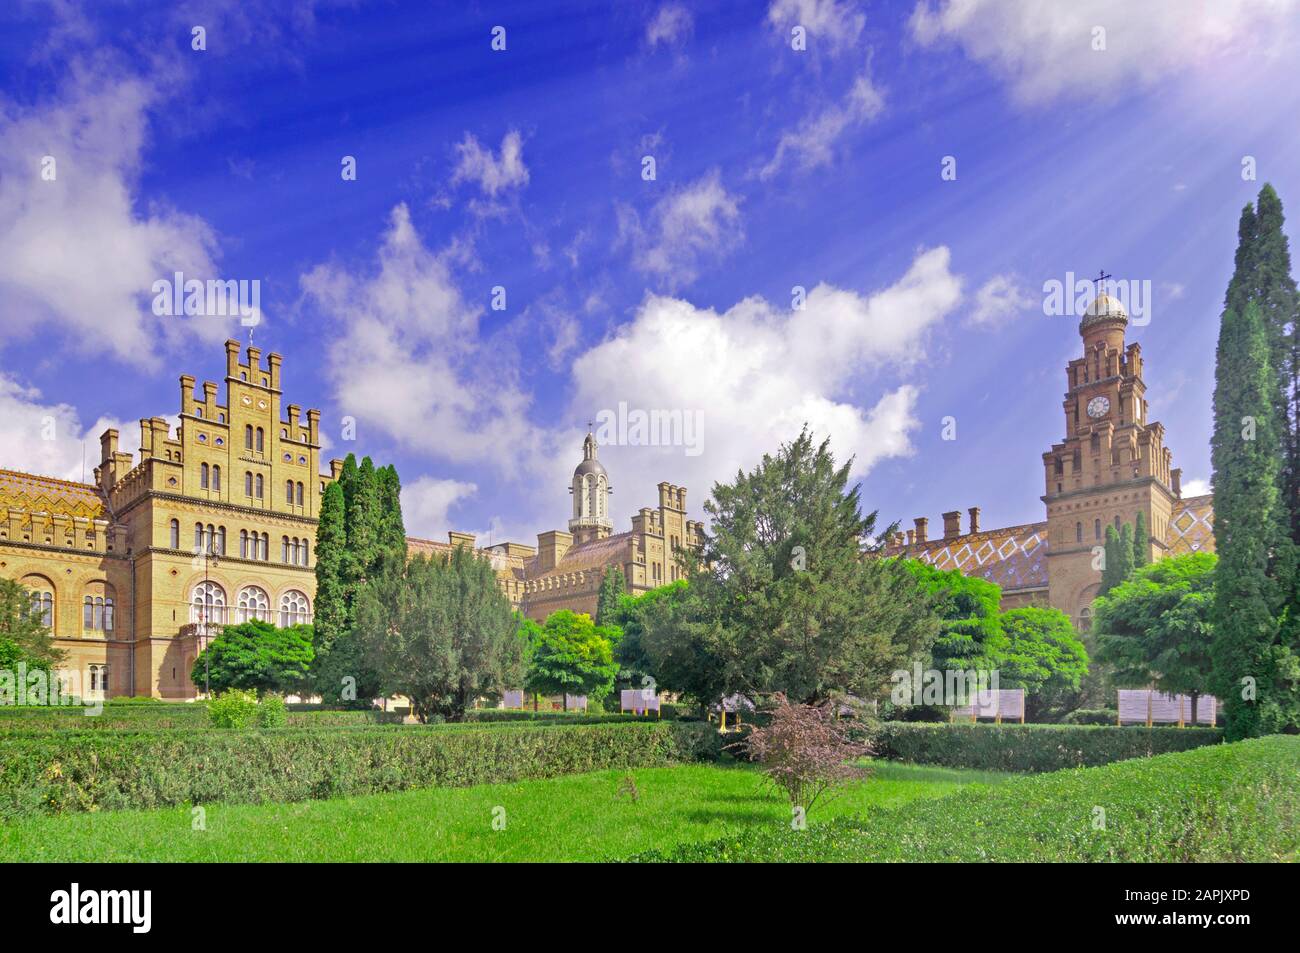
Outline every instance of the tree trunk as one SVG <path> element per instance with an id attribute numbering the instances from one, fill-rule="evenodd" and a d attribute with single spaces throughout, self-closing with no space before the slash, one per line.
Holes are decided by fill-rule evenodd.
<path id="1" fill-rule="evenodd" d="M 1198 723 L 1197 717 L 1198 713 L 1198 707 L 1199 693 L 1193 691 L 1190 695 L 1191 717 L 1191 724 L 1194 728 Z"/>

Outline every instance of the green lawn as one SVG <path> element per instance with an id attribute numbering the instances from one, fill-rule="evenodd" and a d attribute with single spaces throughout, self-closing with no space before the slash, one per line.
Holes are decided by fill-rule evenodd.
<path id="1" fill-rule="evenodd" d="M 194 831 L 189 808 L 28 818 L 0 824 L 0 858 L 9 861 L 579 861 L 615 858 L 646 850 L 717 838 L 746 827 L 789 825 L 790 812 L 751 767 L 686 765 L 628 771 L 614 770 L 547 780 L 454 789 L 436 788 L 340 800 L 260 805 L 207 805 L 204 830 Z M 812 811 L 810 824 L 875 805 L 890 806 L 944 796 L 972 783 L 995 784 L 1014 775 L 879 762 L 871 779 L 856 783 Z M 619 792 L 629 774 L 636 780 L 637 800 Z M 505 830 L 493 830 L 493 810 L 505 808 Z"/>

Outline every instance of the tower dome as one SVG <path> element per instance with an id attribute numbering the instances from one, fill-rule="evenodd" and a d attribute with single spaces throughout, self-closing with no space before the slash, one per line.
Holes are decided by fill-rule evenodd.
<path id="1" fill-rule="evenodd" d="M 1103 291 L 1089 304 L 1081 321 L 1081 326 L 1086 326 L 1104 321 L 1121 321 L 1127 324 L 1128 316 L 1123 305 L 1118 299 Z"/>
<path id="2" fill-rule="evenodd" d="M 612 531 L 612 522 L 609 517 L 607 498 L 612 492 L 607 471 L 597 457 L 598 447 L 593 434 L 589 430 L 583 442 L 583 459 L 575 469 L 570 490 L 573 497 L 572 517 L 568 524 L 576 543 L 607 537 Z"/>

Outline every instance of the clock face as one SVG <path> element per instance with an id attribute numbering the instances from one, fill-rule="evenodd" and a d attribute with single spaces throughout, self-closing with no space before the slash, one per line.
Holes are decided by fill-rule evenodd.
<path id="1" fill-rule="evenodd" d="M 1100 418 L 1106 415 L 1110 406 L 1109 399 L 1103 396 L 1098 396 L 1089 401 L 1086 408 L 1088 415 L 1093 418 Z"/>

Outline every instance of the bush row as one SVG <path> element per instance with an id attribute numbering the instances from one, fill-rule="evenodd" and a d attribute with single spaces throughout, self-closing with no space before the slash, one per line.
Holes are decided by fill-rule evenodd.
<path id="1" fill-rule="evenodd" d="M 652 714 L 648 716 L 638 716 L 631 713 L 594 713 L 520 710 L 516 709 L 477 709 L 466 712 L 466 720 L 473 722 L 550 722 L 561 721 L 565 724 L 623 723 L 639 720 L 673 720 L 678 717 L 676 708 L 665 704 L 660 718 Z"/>
<path id="2" fill-rule="evenodd" d="M 116 706 L 107 704 L 99 715 L 88 715 L 83 707 L 0 708 L 0 735 L 48 731 L 201 729 L 209 726 L 209 710 L 206 704 L 172 704 Z M 377 709 L 331 710 L 318 709 L 298 710 L 289 709 L 286 724 L 296 727 L 333 727 L 354 725 L 395 724 L 402 722 L 402 715 L 395 712 L 384 712 Z"/>
<path id="3" fill-rule="evenodd" d="M 893 760 L 950 767 L 1015 772 L 1049 772 L 1066 768 L 1098 766 L 1121 760 L 1182 751 L 1222 742 L 1220 729 L 1130 726 L 1102 726 L 955 724 L 884 722 L 873 736 L 877 756 Z"/>
<path id="4" fill-rule="evenodd" d="M 842 817 L 798 831 L 782 827 L 753 828 L 717 841 L 686 845 L 667 852 L 652 851 L 630 858 L 639 861 L 716 862 L 877 862 L 881 861 L 964 862 L 1208 862 L 1273 861 L 1294 859 L 1300 847 L 1300 736 L 1275 736 L 1232 744 L 1020 779 L 991 787 L 973 786 L 943 799 L 918 801 L 896 808 L 877 808 L 859 816 Z"/>
<path id="5" fill-rule="evenodd" d="M 428 786 L 457 786 L 550 777 L 602 769 L 653 766 L 718 757 L 720 743 L 717 733 L 704 724 L 661 722 L 653 724 L 524 726 L 382 727 L 224 731 L 49 732 L 38 734 L 0 736 L 0 816 L 156 807 L 213 802 L 256 803 L 353 796 Z"/>

